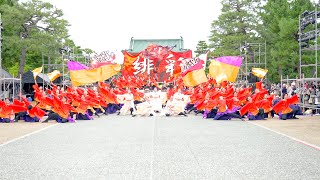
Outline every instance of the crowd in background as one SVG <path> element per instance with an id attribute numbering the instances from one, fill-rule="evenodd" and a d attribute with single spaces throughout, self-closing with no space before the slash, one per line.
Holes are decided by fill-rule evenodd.
<path id="1" fill-rule="evenodd" d="M 304 86 L 298 86 L 296 82 L 292 82 L 290 83 L 286 83 L 281 85 L 280 83 L 276 84 L 266 85 L 269 92 L 274 94 L 277 96 L 281 97 L 282 99 L 287 95 L 290 97 L 296 94 L 299 96 L 300 103 L 304 105 L 307 109 L 314 109 L 314 113 L 320 114 L 320 82 L 308 82 L 303 85 Z"/>

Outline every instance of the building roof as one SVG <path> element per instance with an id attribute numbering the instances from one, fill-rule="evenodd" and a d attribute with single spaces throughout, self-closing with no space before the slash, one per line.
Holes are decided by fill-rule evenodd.
<path id="1" fill-rule="evenodd" d="M 12 78 L 12 75 L 11 75 L 6 71 L 5 70 L 0 68 L 0 78 Z"/>
<path id="2" fill-rule="evenodd" d="M 163 46 L 168 46 L 173 47 L 174 45 L 173 51 L 179 52 L 186 51 L 186 49 L 184 49 L 184 41 L 182 37 L 178 38 L 180 39 L 137 39 L 131 38 L 130 43 L 130 48 L 125 51 L 133 53 L 138 53 L 142 51 L 147 48 L 147 46 L 151 44 L 155 44 Z"/>

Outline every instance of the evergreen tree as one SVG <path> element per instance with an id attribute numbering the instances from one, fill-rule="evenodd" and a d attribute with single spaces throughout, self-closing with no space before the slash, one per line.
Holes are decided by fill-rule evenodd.
<path id="1" fill-rule="evenodd" d="M 198 55 L 206 53 L 209 49 L 207 44 L 206 41 L 200 40 L 202 41 L 199 41 L 196 47 L 196 52 L 195 50 L 196 56 L 200 56 Z"/>
<path id="2" fill-rule="evenodd" d="M 25 71 L 34 69 L 42 65 L 42 57 L 45 64 L 61 64 L 63 58 L 59 52 L 59 49 L 66 46 L 70 47 L 74 51 L 71 53 L 80 54 L 94 52 L 88 48 L 84 50 L 73 41 L 69 37 L 67 28 L 70 24 L 63 17 L 63 12 L 59 9 L 55 8 L 52 4 L 38 0 L 19 1 L 17 0 L 0 0 L 0 12 L 2 15 L 2 19 L 4 30 L 2 33 L 3 42 L 2 51 L 2 68 L 6 70 L 11 74 L 16 75 L 23 73 Z M 53 67 L 45 66 L 45 73 L 53 70 L 52 68 L 60 70 L 62 73 L 62 67 L 60 66 Z"/>
<path id="3" fill-rule="evenodd" d="M 260 0 L 226 0 L 221 2 L 222 6 L 221 14 L 218 19 L 213 21 L 211 25 L 211 35 L 209 39 L 211 46 L 215 49 L 213 53 L 215 56 L 230 55 L 239 55 L 240 51 L 240 44 L 242 44 L 246 41 L 255 41 L 259 36 L 260 20 L 257 14 L 260 12 L 261 2 Z"/>
<path id="4" fill-rule="evenodd" d="M 280 78 L 280 74 L 284 76 L 288 75 L 292 78 L 294 78 L 298 75 L 299 65 L 299 45 L 297 40 L 298 32 L 299 19 L 299 15 L 306 10 L 314 10 L 314 7 L 310 0 L 295 0 L 290 2 L 286 0 L 269 0 L 264 7 L 264 10 L 261 15 L 265 29 L 261 33 L 267 42 L 268 52 L 267 66 L 269 71 L 268 74 L 269 79 L 279 82 Z"/>
<path id="5" fill-rule="evenodd" d="M 41 52 L 45 49 L 57 49 L 68 36 L 68 29 L 67 31 L 68 22 L 62 18 L 63 14 L 61 10 L 54 8 L 51 4 L 36 0 L 32 0 L 27 2 L 17 4 L 13 6 L 5 5 L 0 5 L 0 11 L 3 15 L 3 23 L 4 27 L 3 40 L 3 66 L 9 68 L 10 73 L 17 74 L 22 74 L 27 69 L 32 69 L 41 66 L 42 62 L 41 57 Z"/>
<path id="6" fill-rule="evenodd" d="M 8 5 L 12 6 L 16 4 L 17 4 L 18 0 L 0 0 L 0 5 Z"/>

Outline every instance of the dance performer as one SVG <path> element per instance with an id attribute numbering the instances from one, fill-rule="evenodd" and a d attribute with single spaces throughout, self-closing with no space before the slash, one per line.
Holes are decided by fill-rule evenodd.
<path id="1" fill-rule="evenodd" d="M 289 98 L 287 94 L 284 97 L 285 99 L 279 101 L 273 108 L 274 111 L 278 114 L 280 119 L 282 120 L 293 119 L 299 119 L 295 116 L 297 115 L 299 111 L 299 107 L 297 106 L 292 106 L 299 102 L 299 98 L 298 98 L 297 94 Z"/>
<path id="2" fill-rule="evenodd" d="M 133 115 L 134 110 L 135 112 L 134 99 L 133 94 L 132 94 L 130 89 L 128 89 L 126 94 L 124 94 L 122 98 L 124 102 L 124 103 L 121 109 L 120 108 L 120 113 L 121 115 L 125 115 L 129 113 L 130 111 L 130 115 Z"/>
<path id="3" fill-rule="evenodd" d="M 153 98 L 152 101 L 150 101 L 152 104 L 153 109 L 155 113 L 161 113 L 162 109 L 162 104 L 163 100 L 161 98 L 161 93 L 160 89 L 158 92 L 157 88 L 155 88 L 153 93 L 152 94 Z"/>
<path id="4" fill-rule="evenodd" d="M 186 104 L 184 94 L 181 93 L 181 89 L 177 89 L 179 90 L 173 95 L 173 103 L 175 107 L 176 111 L 180 112 L 177 114 L 180 115 L 187 116 L 185 112 L 185 108 L 187 103 Z"/>
<path id="5" fill-rule="evenodd" d="M 132 116 L 135 117 L 136 115 L 147 116 L 154 116 L 153 112 L 154 114 L 153 106 L 150 100 L 148 99 L 145 100 L 147 101 L 138 104 L 136 107 L 137 109 L 138 110 L 134 111 Z"/>

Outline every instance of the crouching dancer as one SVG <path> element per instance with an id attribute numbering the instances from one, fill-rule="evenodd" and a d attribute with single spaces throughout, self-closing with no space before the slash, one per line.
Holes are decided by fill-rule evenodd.
<path id="1" fill-rule="evenodd" d="M 54 96 L 53 101 L 53 105 L 52 112 L 49 113 L 47 119 L 43 121 L 43 123 L 47 123 L 50 120 L 54 120 L 60 123 L 73 122 L 75 122 L 70 115 L 71 110 L 72 111 L 75 111 L 74 107 L 70 106 L 72 105 L 67 103 L 65 98 L 62 98 L 62 100 L 58 99 L 58 97 Z"/>
<path id="2" fill-rule="evenodd" d="M 141 103 L 137 105 L 137 109 L 133 114 L 132 116 L 135 117 L 136 115 L 147 116 L 153 116 L 154 114 L 153 107 L 150 100 L 148 98 L 146 101 Z"/>
<path id="3" fill-rule="evenodd" d="M 295 95 L 290 98 L 286 95 L 285 94 L 285 99 L 282 100 L 277 103 L 273 108 L 274 111 L 278 114 L 280 119 L 282 120 L 293 119 L 299 119 L 295 116 L 299 113 L 300 109 L 299 106 L 295 106 L 299 101 L 299 99 L 297 95 Z"/>

